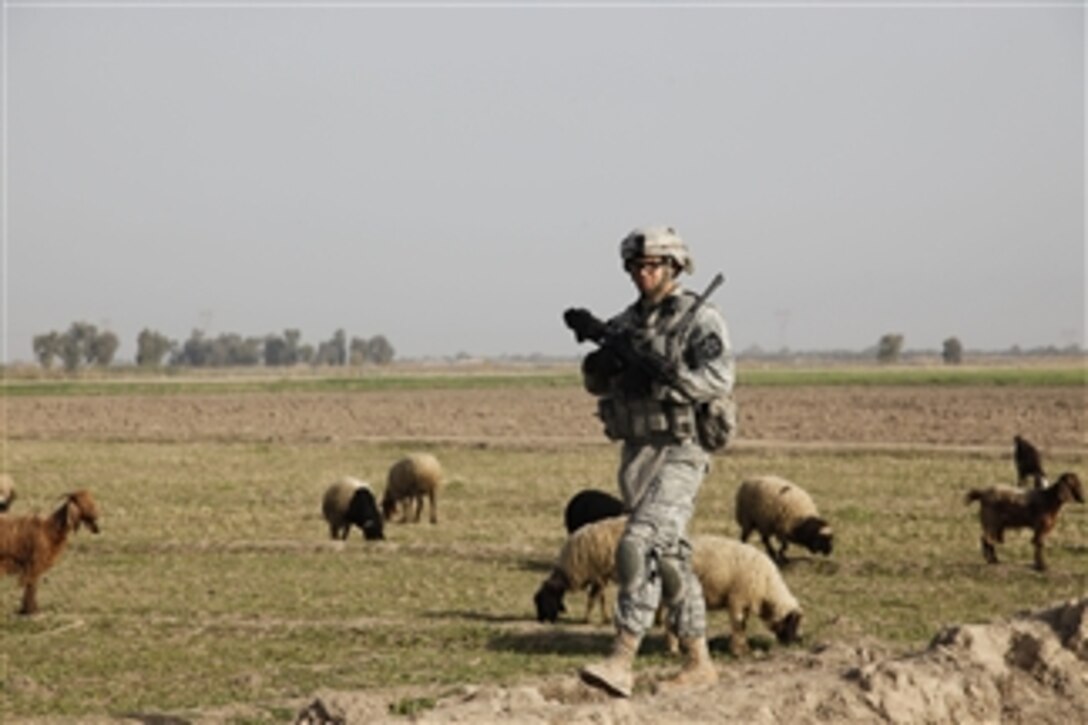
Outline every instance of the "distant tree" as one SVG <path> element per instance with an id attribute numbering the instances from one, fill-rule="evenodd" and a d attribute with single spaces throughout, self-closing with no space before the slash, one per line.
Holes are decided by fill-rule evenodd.
<path id="1" fill-rule="evenodd" d="M 207 365 L 222 367 L 233 366 L 248 366 L 261 364 L 261 349 L 263 341 L 259 338 L 244 338 L 235 333 L 223 333 L 211 343 Z"/>
<path id="2" fill-rule="evenodd" d="M 957 337 L 950 337 L 943 341 L 943 346 L 942 357 L 945 364 L 956 365 L 962 363 L 963 355 L 963 345 Z"/>
<path id="3" fill-rule="evenodd" d="M 904 340 L 903 335 L 890 333 L 882 336 L 879 341 L 877 349 L 877 360 L 881 363 L 893 363 L 899 361 L 901 354 Z"/>
<path id="4" fill-rule="evenodd" d="M 266 336 L 264 343 L 264 363 L 269 366 L 292 366 L 300 361 L 299 349 L 300 333 L 297 329 L 289 329 L 284 331 L 284 335 L 280 337 L 273 335 Z"/>
<path id="5" fill-rule="evenodd" d="M 358 366 L 364 364 L 367 359 L 366 353 L 367 347 L 367 340 L 364 338 L 352 337 L 349 347 L 349 363 L 353 366 Z"/>
<path id="6" fill-rule="evenodd" d="M 172 364 L 194 367 L 202 367 L 208 364 L 211 357 L 211 342 L 205 339 L 203 331 L 199 329 L 193 329 L 190 336 L 174 354 Z"/>
<path id="7" fill-rule="evenodd" d="M 60 354 L 66 370 L 70 372 L 77 370 L 84 362 L 93 362 L 94 358 L 92 343 L 98 333 L 96 326 L 85 322 L 73 322 L 68 330 L 61 336 L 60 349 Z"/>
<path id="8" fill-rule="evenodd" d="M 89 342 L 89 350 L 88 361 L 101 367 L 108 367 L 112 362 L 120 343 L 119 339 L 116 334 L 110 331 L 104 331 L 94 336 Z"/>
<path id="9" fill-rule="evenodd" d="M 60 357 L 61 353 L 61 335 L 55 331 L 33 337 L 33 349 L 35 356 L 43 368 L 50 370 L 56 357 Z"/>
<path id="10" fill-rule="evenodd" d="M 347 363 L 347 348 L 345 340 L 345 334 L 342 329 L 338 329 L 330 340 L 319 344 L 313 362 L 314 365 L 324 365 L 341 366 Z"/>
<path id="11" fill-rule="evenodd" d="M 365 358 L 370 362 L 381 365 L 392 363 L 395 355 L 395 351 L 392 345 L 384 336 L 379 334 L 370 339 L 366 344 L 366 353 Z"/>
<path id="12" fill-rule="evenodd" d="M 301 339 L 301 332 L 297 329 L 288 329 L 284 331 L 284 338 L 286 345 L 286 365 L 293 365 L 300 362 L 299 353 L 299 346 Z"/>
<path id="13" fill-rule="evenodd" d="M 136 364 L 142 367 L 160 367 L 164 359 L 175 347 L 175 343 L 160 333 L 145 328 L 139 333 L 137 343 Z"/>

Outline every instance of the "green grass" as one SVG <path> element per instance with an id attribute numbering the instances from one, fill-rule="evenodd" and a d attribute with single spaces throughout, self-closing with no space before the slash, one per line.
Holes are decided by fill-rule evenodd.
<path id="1" fill-rule="evenodd" d="M 740 377 L 742 384 L 757 386 L 799 386 L 803 385 L 830 386 L 836 385 L 893 386 L 1085 386 L 1088 382 L 1088 370 L 1082 364 L 1058 367 L 907 367 L 811 368 L 795 369 L 781 368 L 742 370 Z"/>
<path id="2" fill-rule="evenodd" d="M 434 448 L 454 480 L 440 501 L 440 525 L 387 525 L 387 542 L 364 542 L 356 531 L 345 545 L 330 542 L 318 508 L 323 488 L 336 476 L 352 474 L 377 483 L 401 450 L 393 445 L 327 444 L 304 445 L 95 443 L 17 440 L 8 442 L 9 470 L 22 485 L 21 509 L 50 508 L 63 490 L 88 486 L 103 508 L 101 535 L 80 531 L 41 587 L 39 616 L 17 617 L 18 590 L 10 577 L 0 580 L 0 718 L 185 715 L 237 703 L 252 704 L 266 721 L 291 719 L 294 705 L 320 689 L 410 688 L 391 703 L 391 713 L 419 714 L 445 689 L 461 683 L 510 682 L 533 675 L 568 674 L 606 649 L 611 630 L 574 621 L 585 609 L 583 595 L 568 598 L 569 619 L 551 627 L 535 623 L 532 598 L 563 540 L 562 507 L 569 496 L 582 487 L 613 488 L 616 451 L 607 444 L 546 451 L 504 446 Z M 961 502 L 966 487 L 1009 478 L 1006 457 L 975 455 L 752 451 L 717 458 L 699 497 L 693 532 L 736 535 L 731 498 L 741 476 L 773 471 L 807 487 L 836 529 L 836 550 L 831 558 L 802 556 L 786 570 L 787 582 L 806 608 L 805 644 L 836 640 L 847 632 L 875 637 L 903 649 L 921 648 L 946 623 L 983 621 L 1085 593 L 1088 582 L 1088 515 L 1082 506 L 1068 506 L 1049 542 L 1050 573 L 1032 571 L 1028 535 L 1010 533 L 998 566 L 986 566 L 978 549 L 977 512 Z M 719 612 L 711 615 L 712 650 L 727 668 L 726 618 Z M 659 634 L 653 634 L 639 667 L 666 663 Z M 776 648 L 758 622 L 748 627 L 757 647 Z M 1054 457 L 1053 470 L 1074 469 L 1084 461 Z"/>
<path id="3" fill-rule="evenodd" d="M 0 397 L 59 396 L 94 396 L 215 394 L 269 392 L 346 393 L 391 390 L 419 390 L 566 387 L 581 386 L 575 365 L 566 368 L 492 371 L 467 374 L 463 372 L 373 371 L 353 375 L 314 373 L 295 373 L 276 376 L 266 372 L 233 375 L 229 370 L 194 376 L 169 375 L 152 379 L 99 373 L 90 378 L 4 379 L 0 385 Z M 1088 370 L 1080 359 L 1068 364 L 1049 366 L 951 366 L 929 367 L 900 366 L 758 367 L 741 365 L 738 372 L 740 384 L 746 386 L 832 386 L 849 385 L 872 386 L 1088 386 Z"/>
<path id="4" fill-rule="evenodd" d="M 32 380 L 7 380 L 0 388 L 0 396 L 20 397 L 74 395 L 98 396 L 149 395 L 166 395 L 301 392 L 324 393 L 343 393 L 394 390 L 432 390 L 572 386 L 580 383 L 575 371 L 550 373 L 502 373 L 469 375 L 461 374 L 373 374 L 354 377 L 335 376 L 233 377 L 226 373 L 221 377 L 169 377 L 154 380 L 119 378 Z"/>

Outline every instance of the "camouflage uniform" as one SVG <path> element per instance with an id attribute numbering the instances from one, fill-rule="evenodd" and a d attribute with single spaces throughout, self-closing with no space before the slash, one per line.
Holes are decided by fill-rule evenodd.
<path id="1" fill-rule="evenodd" d="M 660 602 L 668 608 L 668 626 L 679 638 L 687 659 L 679 674 L 659 685 L 673 691 L 712 684 L 719 679 L 706 643 L 705 601 L 700 585 L 691 568 L 691 547 L 686 536 L 697 492 L 708 470 L 710 457 L 703 444 L 714 451 L 726 443 L 736 423 L 732 398 L 734 367 L 724 318 L 707 302 L 694 309 L 699 297 L 678 287 L 677 274 L 694 271 L 687 247 L 671 226 L 634 229 L 619 245 L 623 264 L 640 293 L 637 301 L 608 323 L 599 322 L 587 309 L 571 308 L 563 316 L 578 340 L 593 339 L 601 346 L 582 361 L 585 387 L 599 398 L 599 413 L 608 437 L 623 442 L 618 484 L 630 516 L 615 555 L 620 590 L 614 615 L 617 629 L 610 656 L 579 669 L 581 681 L 617 696 L 630 697 L 634 687 L 633 663 L 644 633 L 649 629 Z"/>
<path id="2" fill-rule="evenodd" d="M 585 370 L 587 388 L 600 394 L 599 410 L 608 437 L 623 441 L 618 479 L 620 492 L 631 515 L 617 557 L 622 585 L 616 605 L 616 625 L 639 636 L 649 629 L 664 592 L 670 628 L 682 638 L 705 636 L 705 603 L 699 583 L 691 570 L 691 548 L 685 533 L 694 511 L 694 501 L 709 466 L 710 457 L 697 440 L 693 402 L 708 401 L 733 390 L 734 369 L 726 326 L 721 314 L 708 302 L 700 307 L 688 332 L 679 340 L 675 328 L 697 296 L 677 289 L 654 307 L 640 299 L 609 323 L 625 330 L 654 351 L 680 361 L 677 382 L 683 392 L 657 381 L 641 380 L 629 371 L 602 375 L 591 369 Z"/>

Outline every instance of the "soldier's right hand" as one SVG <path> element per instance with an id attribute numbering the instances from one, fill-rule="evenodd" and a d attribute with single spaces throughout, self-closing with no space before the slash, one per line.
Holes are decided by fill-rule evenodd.
<path id="1" fill-rule="evenodd" d="M 577 342 L 588 340 L 598 341 L 604 336 L 607 326 L 587 309 L 583 308 L 568 308 L 563 315 L 566 326 L 573 331 Z"/>

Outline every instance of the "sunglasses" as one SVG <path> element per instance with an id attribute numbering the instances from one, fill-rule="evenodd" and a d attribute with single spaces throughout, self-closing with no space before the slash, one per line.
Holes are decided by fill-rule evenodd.
<path id="1" fill-rule="evenodd" d="M 625 269 L 631 273 L 644 269 L 648 269 L 654 271 L 665 266 L 669 261 L 662 258 L 648 258 L 646 259 L 636 259 L 628 260 L 625 264 Z"/>

